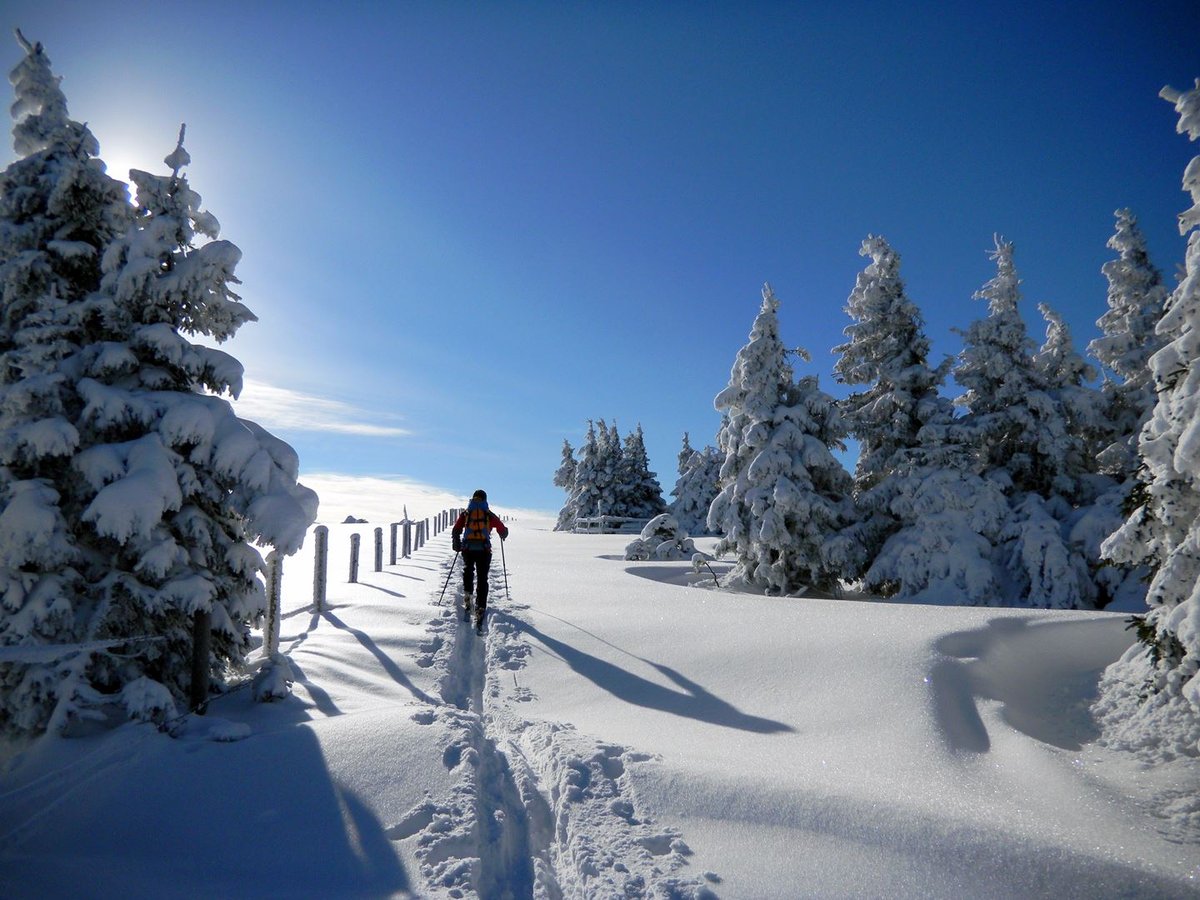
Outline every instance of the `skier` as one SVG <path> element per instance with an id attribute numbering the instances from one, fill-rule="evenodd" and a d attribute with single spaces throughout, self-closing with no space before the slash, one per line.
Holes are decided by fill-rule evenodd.
<path id="1" fill-rule="evenodd" d="M 491 562 L 491 530 L 495 529 L 503 542 L 508 536 L 508 529 L 501 520 L 490 511 L 485 490 L 475 490 L 466 510 L 459 515 L 452 529 L 452 546 L 456 552 L 461 551 L 464 564 L 464 612 L 468 617 L 474 604 L 476 630 L 481 632 L 486 609 L 488 586 L 488 573 Z"/>

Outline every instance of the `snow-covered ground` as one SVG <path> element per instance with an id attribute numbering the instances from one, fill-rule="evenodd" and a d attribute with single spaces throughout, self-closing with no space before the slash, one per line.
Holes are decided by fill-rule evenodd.
<path id="1" fill-rule="evenodd" d="M 445 532 L 409 559 L 374 574 L 368 562 L 358 584 L 346 583 L 349 534 L 372 526 L 333 526 L 328 611 L 311 610 L 311 543 L 285 567 L 282 642 L 297 680 L 290 700 L 254 705 L 246 689 L 221 697 L 174 740 L 149 727 L 128 725 L 94 736 L 43 742 L 9 763 L 0 782 L 0 895 L 7 897 L 724 897 L 1200 897 L 1200 762 L 1188 759 L 1152 769 L 1098 746 L 1087 708 L 1099 671 L 1132 641 L 1122 615 L 935 607 L 849 600 L 768 598 L 703 589 L 687 563 L 624 562 L 625 537 L 553 534 L 549 523 L 525 518 L 510 522 L 507 584 L 496 552 L 492 617 L 482 638 L 461 622 L 457 576 L 437 606 L 452 555 Z"/>

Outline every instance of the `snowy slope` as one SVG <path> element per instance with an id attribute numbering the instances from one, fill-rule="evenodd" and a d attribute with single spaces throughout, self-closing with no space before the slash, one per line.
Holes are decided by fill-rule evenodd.
<path id="1" fill-rule="evenodd" d="M 482 638 L 463 625 L 456 609 L 457 577 L 437 607 L 451 555 L 445 534 L 399 565 L 345 583 L 350 525 L 331 528 L 330 611 L 311 611 L 311 544 L 285 567 L 282 640 L 297 678 L 292 699 L 270 706 L 253 705 L 244 690 L 219 699 L 175 741 L 141 725 L 90 737 L 45 742 L 10 763 L 0 783 L 0 891 L 5 897 L 375 897 L 379 896 L 480 897 L 1179 897 L 1200 895 L 1200 766 L 1190 760 L 1151 770 L 1099 747 L 1085 706 L 1099 671 L 1130 643 L 1121 615 L 933 607 L 812 598 L 780 600 L 694 588 L 687 563 L 627 563 L 620 558 L 628 537 L 564 535 L 547 531 L 548 522 L 512 521 L 506 590 L 497 552 L 492 617 Z"/>

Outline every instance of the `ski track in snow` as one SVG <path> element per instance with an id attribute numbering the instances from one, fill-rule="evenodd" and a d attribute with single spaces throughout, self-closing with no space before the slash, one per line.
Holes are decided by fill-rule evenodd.
<path id="1" fill-rule="evenodd" d="M 417 665 L 438 670 L 442 706 L 414 715 L 419 724 L 442 723 L 448 736 L 441 760 L 457 778 L 449 796 L 424 800 L 386 830 L 392 841 L 412 841 L 430 895 L 491 900 L 562 900 L 587 897 L 662 898 L 669 900 L 715 900 L 716 895 L 704 882 L 685 873 L 691 853 L 678 830 L 659 826 L 638 804 L 626 773 L 630 766 L 653 763 L 653 757 L 581 735 L 569 724 L 526 721 L 516 708 L 533 697 L 518 677 L 531 650 L 517 627 L 522 606 L 508 597 L 495 570 L 489 574 L 489 607 L 482 636 L 464 619 L 461 585 L 429 624 L 429 636 Z"/>

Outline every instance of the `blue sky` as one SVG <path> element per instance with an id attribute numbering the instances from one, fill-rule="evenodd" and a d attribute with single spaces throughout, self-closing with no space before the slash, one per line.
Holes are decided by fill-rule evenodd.
<path id="1" fill-rule="evenodd" d="M 1097 332 L 1114 210 L 1127 205 L 1138 215 L 1156 263 L 1171 279 L 1185 249 L 1174 219 L 1187 205 L 1180 176 L 1197 148 L 1175 132 L 1176 116 L 1156 92 L 1165 84 L 1188 88 L 1200 71 L 1195 9 L 1191 3 L 1002 3 L 423 3 L 208 2 L 188 7 L 133 2 L 8 0 L 4 23 L 45 44 L 77 120 L 89 122 L 113 175 L 133 166 L 158 170 L 186 121 L 191 183 L 243 253 L 241 294 L 259 318 L 227 346 L 247 367 L 246 413 L 294 444 L 305 474 L 405 479 L 460 497 L 485 486 L 496 505 L 555 510 L 563 496 L 551 483 L 565 437 L 578 446 L 590 417 L 615 418 L 622 434 L 642 423 L 653 466 L 669 492 L 683 431 L 699 446 L 712 441 L 719 421 L 711 405 L 756 314 L 764 280 L 777 290 L 784 341 L 808 348 L 825 389 L 843 395 L 831 373 L 866 234 L 883 234 L 901 254 L 908 291 L 923 311 L 936 358 L 959 351 L 956 333 L 987 311 L 972 295 L 994 272 L 987 253 L 997 232 L 1014 241 L 1031 335 L 1042 338 L 1038 301 L 1063 311 L 1081 349 Z M 22 52 L 13 40 L 2 62 L 10 70 Z"/>

